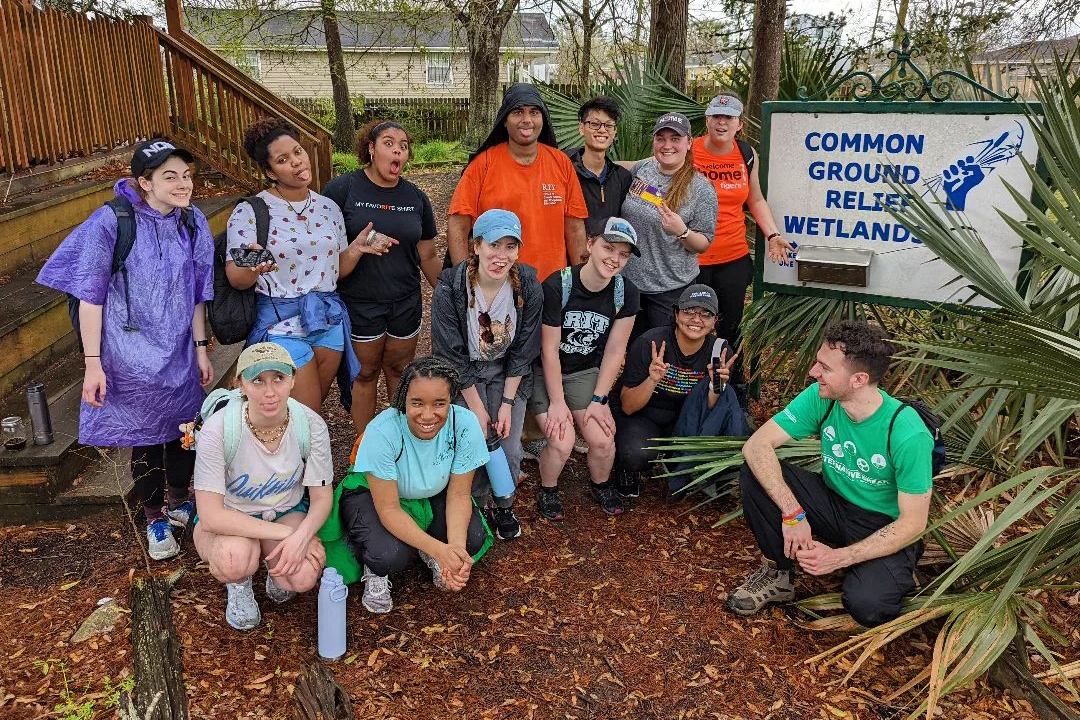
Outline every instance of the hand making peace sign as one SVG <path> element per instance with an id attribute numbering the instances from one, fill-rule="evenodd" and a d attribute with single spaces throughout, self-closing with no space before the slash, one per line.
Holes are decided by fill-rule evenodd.
<path id="1" fill-rule="evenodd" d="M 670 365 L 663 361 L 666 345 L 666 341 L 662 341 L 658 351 L 655 341 L 651 341 L 651 361 L 648 370 L 650 379 L 658 383 L 666 374 Z"/>

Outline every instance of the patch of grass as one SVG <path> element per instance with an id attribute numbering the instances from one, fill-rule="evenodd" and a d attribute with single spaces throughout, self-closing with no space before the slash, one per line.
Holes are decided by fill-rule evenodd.
<path id="1" fill-rule="evenodd" d="M 418 164 L 424 164 L 450 162 L 465 162 L 468 156 L 467 152 L 460 143 L 443 140 L 433 140 L 414 147 L 414 155 L 411 162 Z"/>

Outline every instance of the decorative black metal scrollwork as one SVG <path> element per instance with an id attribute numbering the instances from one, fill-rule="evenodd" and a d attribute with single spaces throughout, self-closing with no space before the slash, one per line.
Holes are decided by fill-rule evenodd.
<path id="1" fill-rule="evenodd" d="M 1019 95 L 1018 88 L 1010 87 L 1005 95 L 1000 94 L 969 77 L 953 70 L 940 71 L 929 76 L 912 60 L 922 53 L 919 48 L 911 44 L 909 36 L 905 34 L 901 41 L 900 47 L 891 49 L 886 56 L 894 61 L 885 72 L 876 77 L 864 70 L 851 71 L 824 88 L 812 93 L 803 85 L 796 91 L 799 100 L 828 99 L 833 91 L 846 84 L 850 84 L 852 98 L 857 101 L 916 101 L 927 99 L 937 103 L 951 99 L 955 88 L 966 86 L 994 99 L 1006 102 L 1015 101 Z"/>

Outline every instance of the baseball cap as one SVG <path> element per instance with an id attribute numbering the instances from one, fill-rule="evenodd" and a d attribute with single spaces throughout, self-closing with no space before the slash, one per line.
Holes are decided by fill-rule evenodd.
<path id="1" fill-rule="evenodd" d="M 263 372 L 269 370 L 275 370 L 287 375 L 293 375 L 295 371 L 295 364 L 286 349 L 280 345 L 272 342 L 262 342 L 250 346 L 242 351 L 237 361 L 237 376 L 249 382 Z"/>
<path id="2" fill-rule="evenodd" d="M 687 287 L 681 294 L 677 304 L 678 310 L 686 310 L 691 308 L 698 307 L 711 311 L 714 315 L 718 313 L 718 301 L 717 296 L 714 290 L 708 286 L 703 284 L 694 284 Z"/>
<path id="3" fill-rule="evenodd" d="M 669 129 L 674 131 L 683 136 L 688 136 L 692 133 L 690 123 L 684 114 L 677 113 L 666 113 L 656 120 L 652 134 L 654 135 L 663 129 Z"/>
<path id="4" fill-rule="evenodd" d="M 631 224 L 627 221 L 619 217 L 611 217 L 606 221 L 601 235 L 610 242 L 620 242 L 629 244 L 631 249 L 632 253 L 640 257 L 641 254 L 637 244 L 637 237 L 636 232 Z"/>
<path id="5" fill-rule="evenodd" d="M 175 145 L 169 141 L 161 138 L 156 138 L 140 144 L 135 148 L 131 163 L 131 172 L 134 177 L 142 176 L 146 171 L 159 167 L 170 157 L 176 155 L 188 163 L 196 162 L 194 156 L 188 151 Z"/>
<path id="6" fill-rule="evenodd" d="M 733 117 L 740 117 L 743 113 L 743 104 L 738 98 L 728 95 L 716 95 L 710 102 L 705 111 L 705 117 L 723 115 Z"/>
<path id="7" fill-rule="evenodd" d="M 522 239 L 521 224 L 516 214 L 511 211 L 500 209 L 490 209 L 481 214 L 476 220 L 472 229 L 472 235 L 474 239 L 480 239 L 492 244 L 504 237 L 513 237 L 520 243 Z"/>

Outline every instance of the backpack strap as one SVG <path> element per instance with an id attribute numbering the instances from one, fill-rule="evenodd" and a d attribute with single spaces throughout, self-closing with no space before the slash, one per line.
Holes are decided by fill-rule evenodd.
<path id="1" fill-rule="evenodd" d="M 569 300 L 572 284 L 572 269 L 569 267 L 565 267 L 560 271 L 561 287 L 561 308 L 565 308 Z"/>
<path id="2" fill-rule="evenodd" d="M 899 415 L 908 405 L 906 401 L 900 400 L 900 406 L 894 413 L 889 424 L 887 434 L 887 453 L 891 459 L 891 437 L 894 425 Z"/>
<path id="3" fill-rule="evenodd" d="M 134 245 L 136 232 L 136 220 L 133 206 L 127 198 L 120 196 L 116 196 L 105 203 L 114 212 L 117 222 L 117 235 L 113 250 L 111 273 L 114 274 L 122 268 Z"/>
<path id="4" fill-rule="evenodd" d="M 615 276 L 614 281 L 614 289 L 615 315 L 617 316 L 623 307 L 625 302 L 625 286 L 623 276 L 620 274 Z"/>
<path id="5" fill-rule="evenodd" d="M 747 169 L 747 173 L 751 172 L 754 166 L 755 162 L 754 152 L 752 147 L 749 142 L 741 139 L 736 139 L 736 144 L 739 149 Z"/>
<path id="6" fill-rule="evenodd" d="M 225 466 L 230 466 L 234 460 L 237 452 L 243 427 L 243 400 L 239 398 L 233 398 L 227 403 L 222 411 L 224 415 L 223 430 Z"/>
<path id="7" fill-rule="evenodd" d="M 306 463 L 310 453 L 310 426 L 309 419 L 303 405 L 298 401 L 290 397 L 288 400 L 288 405 L 293 421 L 293 429 L 300 451 L 302 460 Z"/>
<path id="8" fill-rule="evenodd" d="M 269 235 L 269 226 L 270 222 L 269 209 L 264 199 L 255 195 L 242 197 L 238 202 L 247 202 L 252 209 L 255 221 L 256 237 L 256 242 L 265 249 Z"/>
<path id="9" fill-rule="evenodd" d="M 826 410 L 819 423 L 819 434 L 820 436 L 820 431 L 835 406 L 836 400 L 829 400 Z M 890 428 L 891 431 L 891 425 Z"/>

